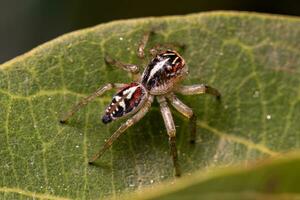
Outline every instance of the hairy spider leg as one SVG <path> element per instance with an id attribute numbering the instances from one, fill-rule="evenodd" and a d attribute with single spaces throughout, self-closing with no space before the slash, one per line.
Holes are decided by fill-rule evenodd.
<path id="1" fill-rule="evenodd" d="M 216 89 L 207 85 L 203 84 L 197 84 L 195 85 L 185 86 L 181 86 L 176 89 L 176 93 L 177 92 L 184 95 L 191 95 L 202 94 L 206 94 L 204 93 L 210 94 L 214 96 L 219 100 L 221 99 L 221 93 Z"/>
<path id="2" fill-rule="evenodd" d="M 158 54 L 160 52 L 167 49 L 180 49 L 184 50 L 186 46 L 183 44 L 177 43 L 173 42 L 175 43 L 169 43 L 157 44 L 153 47 L 150 50 L 151 55 L 154 56 Z"/>
<path id="3" fill-rule="evenodd" d="M 131 73 L 134 81 L 138 81 L 139 80 L 141 75 L 140 75 L 139 71 L 140 72 L 138 65 L 132 64 L 130 64 L 124 63 L 114 59 L 108 55 L 106 54 L 105 58 L 104 59 L 107 65 L 108 64 L 124 70 Z"/>
<path id="4" fill-rule="evenodd" d="M 193 112 L 191 108 L 186 105 L 180 100 L 178 99 L 174 93 L 171 93 L 167 95 L 167 97 L 171 104 L 176 110 L 189 119 L 190 127 L 190 143 L 195 143 L 196 135 L 196 121 L 197 117 L 196 116 Z"/>
<path id="5" fill-rule="evenodd" d="M 178 161 L 178 157 L 176 145 L 176 130 L 174 122 L 170 109 L 167 104 L 166 98 L 162 96 L 158 96 L 157 99 L 160 105 L 160 110 L 163 117 L 164 122 L 167 130 L 167 133 L 169 137 L 169 144 L 173 162 L 175 172 L 175 176 L 180 176 L 181 174 L 180 167 Z"/>
<path id="6" fill-rule="evenodd" d="M 93 164 L 96 160 L 104 154 L 106 150 L 110 148 L 114 142 L 115 141 L 130 127 L 136 123 L 145 116 L 145 115 L 149 110 L 153 101 L 153 97 L 154 96 L 150 95 L 143 106 L 141 108 L 137 113 L 130 118 L 117 129 L 105 143 L 99 151 L 90 159 L 89 164 Z"/>
<path id="7" fill-rule="evenodd" d="M 220 100 L 221 98 L 221 93 L 216 89 L 210 86 L 203 84 L 194 84 L 196 85 L 184 86 L 179 86 L 175 91 L 183 95 L 187 95 L 206 94 L 206 93 L 215 96 L 217 100 Z M 197 118 L 195 114 L 191 116 L 191 138 L 190 142 L 193 143 L 195 143 L 196 135 L 196 124 Z M 172 105 L 180 112 L 184 111 L 183 107 L 185 106 L 181 105 L 182 106 L 178 105 L 181 103 L 177 102 L 177 106 L 175 101 L 173 104 L 171 100 Z M 178 110 L 181 109 L 182 111 Z"/>
<path id="8" fill-rule="evenodd" d="M 137 54 L 139 58 L 144 58 L 145 56 L 145 48 L 148 42 L 151 35 L 155 33 L 154 32 L 152 29 L 152 31 L 148 31 L 144 33 L 138 47 L 138 51 Z"/>
<path id="9" fill-rule="evenodd" d="M 139 67 L 137 65 L 133 64 L 126 64 L 118 61 L 114 59 L 108 55 L 107 56 L 106 54 L 104 59 L 107 64 L 111 64 L 109 65 L 115 66 L 122 69 L 126 71 L 134 74 L 138 74 L 139 72 Z"/>
<path id="10" fill-rule="evenodd" d="M 105 92 L 110 90 L 114 88 L 118 89 L 122 88 L 127 84 L 119 83 L 109 83 L 104 86 L 97 89 L 95 92 L 88 96 L 84 98 L 79 102 L 72 107 L 70 111 L 65 114 L 60 121 L 62 123 L 66 123 L 70 117 L 71 117 L 79 110 L 97 97 L 103 95 Z"/>
<path id="11" fill-rule="evenodd" d="M 126 64 L 115 59 L 108 55 L 106 55 L 104 59 L 106 63 L 110 65 L 115 66 L 124 70 L 128 72 L 132 73 L 133 79 L 134 81 L 138 81 L 140 78 L 140 71 L 138 66 L 134 64 Z M 144 51 L 150 37 L 150 35 L 154 33 L 153 31 L 148 31 L 144 33 L 138 47 L 137 53 L 138 57 L 143 58 L 145 57 L 145 53 Z"/>

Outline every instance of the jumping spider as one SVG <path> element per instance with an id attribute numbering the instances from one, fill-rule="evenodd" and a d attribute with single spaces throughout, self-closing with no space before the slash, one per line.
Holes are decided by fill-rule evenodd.
<path id="1" fill-rule="evenodd" d="M 70 110 L 59 122 L 64 123 L 81 108 L 97 97 L 103 95 L 105 92 L 114 88 L 119 90 L 113 97 L 111 102 L 106 109 L 102 119 L 103 123 L 106 124 L 112 121 L 130 115 L 134 115 L 120 126 L 105 143 L 98 153 L 95 154 L 89 162 L 91 164 L 104 154 L 103 153 L 110 148 L 114 141 L 120 137 L 128 128 L 140 120 L 148 112 L 155 97 L 160 105 L 161 112 L 167 131 L 172 158 L 176 177 L 181 175 L 177 157 L 176 140 L 176 130 L 170 109 L 167 103 L 167 99 L 178 112 L 190 119 L 191 139 L 191 143 L 195 143 L 196 131 L 196 117 L 191 108 L 190 108 L 178 99 L 174 93 L 179 93 L 183 95 L 190 95 L 207 93 L 216 96 L 218 100 L 222 96 L 217 90 L 209 86 L 203 84 L 199 84 L 188 86 L 183 86 L 179 84 L 184 77 L 188 74 L 188 69 L 183 58 L 175 51 L 170 49 L 166 50 L 162 50 L 158 46 L 150 50 L 153 57 L 141 75 L 137 65 L 123 63 L 115 60 L 107 56 L 105 59 L 106 63 L 123 69 L 133 74 L 134 82 L 128 84 L 112 83 L 108 83 L 89 96 L 83 99 Z M 138 56 L 144 59 L 144 50 L 147 43 L 152 32 L 146 32 L 143 36 L 138 49 Z"/>

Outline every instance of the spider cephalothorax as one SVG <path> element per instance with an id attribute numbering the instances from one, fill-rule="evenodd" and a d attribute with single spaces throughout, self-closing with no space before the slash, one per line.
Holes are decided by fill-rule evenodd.
<path id="1" fill-rule="evenodd" d="M 183 76 L 187 74 L 187 67 L 185 66 L 185 62 L 183 58 L 175 51 L 171 50 L 167 50 L 160 53 L 155 56 L 148 65 L 144 71 L 141 78 L 142 80 L 142 84 L 148 89 L 151 94 L 163 94 L 167 92 L 173 88 L 175 84 L 183 78 Z"/>
<path id="2" fill-rule="evenodd" d="M 187 75 L 188 70 L 184 60 L 175 50 L 158 51 L 152 48 L 153 57 L 140 76 L 139 69 L 136 65 L 128 64 L 124 64 L 109 57 L 106 57 L 106 63 L 116 66 L 132 73 L 134 78 L 134 82 L 128 84 L 110 83 L 100 88 L 93 94 L 85 98 L 73 107 L 73 109 L 67 113 L 61 121 L 63 123 L 83 106 L 98 96 L 111 89 L 115 88 L 119 90 L 113 97 L 111 102 L 106 109 L 102 118 L 103 123 L 108 123 L 114 120 L 130 115 L 133 116 L 119 127 L 105 143 L 98 153 L 88 163 L 92 163 L 102 155 L 125 130 L 141 119 L 148 111 L 155 96 L 160 105 L 160 108 L 169 138 L 169 142 L 175 170 L 175 175 L 180 176 L 180 171 L 177 159 L 176 140 L 176 131 L 171 112 L 168 106 L 167 99 L 177 111 L 190 119 L 191 143 L 195 143 L 196 123 L 196 117 L 191 108 L 186 105 L 177 98 L 174 93 L 179 93 L 184 95 L 188 95 L 208 93 L 220 98 L 220 93 L 215 89 L 203 84 L 199 84 L 188 86 L 184 86 L 180 85 L 180 81 Z M 138 49 L 138 54 L 142 59 L 144 56 L 144 49 L 151 33 L 145 33 Z"/>

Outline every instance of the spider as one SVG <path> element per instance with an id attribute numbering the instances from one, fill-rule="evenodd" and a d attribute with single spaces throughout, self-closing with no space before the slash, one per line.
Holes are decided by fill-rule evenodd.
<path id="1" fill-rule="evenodd" d="M 83 99 L 72 108 L 59 122 L 64 123 L 81 108 L 97 97 L 102 95 L 107 91 L 113 89 L 118 89 L 118 91 L 113 97 L 111 102 L 106 109 L 102 118 L 102 122 L 106 124 L 120 118 L 131 115 L 132 116 L 116 130 L 105 143 L 102 147 L 92 158 L 88 164 L 92 164 L 108 150 L 117 139 L 130 127 L 142 119 L 149 110 L 155 96 L 160 106 L 160 110 L 162 115 L 169 139 L 169 144 L 175 172 L 175 176 L 180 176 L 181 174 L 178 162 L 178 156 L 176 146 L 176 130 L 170 109 L 167 100 L 168 100 L 175 109 L 190 120 L 190 125 L 191 137 L 190 142 L 195 144 L 196 130 L 196 116 L 191 109 L 176 97 L 175 93 L 186 95 L 202 94 L 207 93 L 216 96 L 217 99 L 220 99 L 221 95 L 217 90 L 207 85 L 201 84 L 186 86 L 179 85 L 180 83 L 188 73 L 188 68 L 184 60 L 179 53 L 172 49 L 162 50 L 160 44 L 150 50 L 152 59 L 147 66 L 141 76 L 138 66 L 133 64 L 125 64 L 114 59 L 108 56 L 105 57 L 105 62 L 109 64 L 125 70 L 133 75 L 134 81 L 128 84 L 118 83 L 109 83 L 98 89 L 91 95 Z M 143 36 L 138 48 L 138 57 L 142 58 L 146 57 L 144 51 L 147 43 L 152 32 L 146 32 Z"/>

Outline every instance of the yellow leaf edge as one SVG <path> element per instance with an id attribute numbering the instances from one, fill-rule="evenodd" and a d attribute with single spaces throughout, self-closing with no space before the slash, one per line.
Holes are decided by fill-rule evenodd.
<path id="1" fill-rule="evenodd" d="M 234 16 L 247 17 L 257 17 L 261 18 L 282 20 L 295 21 L 300 21 L 300 17 L 293 16 L 273 14 L 262 13 L 243 11 L 225 11 L 219 10 L 221 11 L 210 11 L 198 13 L 194 13 L 185 15 L 161 16 L 162 17 L 149 17 L 132 19 L 118 20 L 100 24 L 95 26 L 83 29 L 78 30 L 58 36 L 58 37 L 36 47 L 29 51 L 12 59 L 7 61 L 0 65 L 0 69 L 5 69 L 14 64 L 20 62 L 29 57 L 33 56 L 42 50 L 50 48 L 70 38 L 79 37 L 83 35 L 87 34 L 96 30 L 99 31 L 104 30 L 109 27 L 113 26 L 129 24 L 140 24 L 146 21 L 153 21 L 162 19 L 167 21 L 169 20 L 173 20 L 187 18 L 196 18 L 212 16 L 226 16 L 230 17 Z"/>

